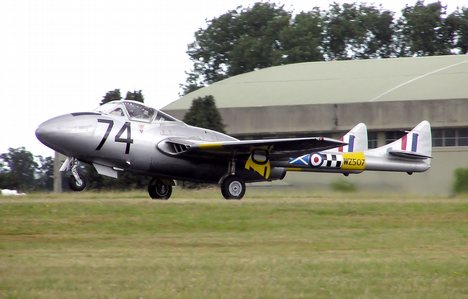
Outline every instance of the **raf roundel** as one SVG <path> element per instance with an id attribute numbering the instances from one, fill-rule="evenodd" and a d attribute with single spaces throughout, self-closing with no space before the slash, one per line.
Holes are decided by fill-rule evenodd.
<path id="1" fill-rule="evenodd" d="M 312 167 L 319 167 L 321 166 L 323 162 L 323 158 L 321 154 L 317 153 L 315 153 L 311 155 L 310 159 L 310 163 Z"/>

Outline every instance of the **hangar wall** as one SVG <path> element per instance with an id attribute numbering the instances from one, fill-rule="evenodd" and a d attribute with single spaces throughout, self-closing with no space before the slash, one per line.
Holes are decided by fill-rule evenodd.
<path id="1" fill-rule="evenodd" d="M 386 142 L 384 134 L 388 131 L 410 129 L 423 120 L 430 120 L 433 130 L 447 128 L 468 128 L 468 99 L 456 99 L 454 100 L 435 100 L 326 104 L 254 107 L 220 108 L 219 110 L 227 127 L 227 133 L 241 139 L 272 137 L 317 136 L 322 134 L 336 138 L 358 123 L 363 121 L 367 126 L 369 131 L 377 133 L 378 137 L 378 146 L 383 146 Z M 401 173 L 367 172 L 345 178 L 357 186 L 359 190 L 415 193 L 426 194 L 450 194 L 452 189 L 454 169 L 461 167 L 468 167 L 468 146 L 458 146 L 454 147 L 433 147 L 433 157 L 431 169 L 424 173 L 416 173 L 411 176 Z M 330 188 L 331 183 L 345 177 L 338 174 L 308 173 L 299 173 L 289 172 L 284 180 L 283 184 L 305 188 L 325 190 Z M 182 119 L 186 110 L 166 110 L 169 114 Z"/>
<path id="2" fill-rule="evenodd" d="M 433 132 L 438 129 L 465 128 L 468 132 L 468 99 L 458 99 L 456 100 L 440 100 L 361 103 L 327 104 L 255 107 L 223 108 L 219 109 L 226 124 L 228 133 L 240 139 L 271 137 L 317 136 L 325 135 L 337 138 L 343 133 L 359 122 L 365 122 L 370 132 L 377 133 L 378 137 L 378 147 L 386 143 L 385 132 L 404 129 L 410 129 L 423 119 L 431 121 Z M 378 191 L 429 194 L 450 194 L 454 178 L 453 173 L 454 169 L 461 167 L 468 167 L 468 146 L 452 146 L 448 147 L 433 147 L 433 157 L 431 169 L 424 173 L 416 173 L 411 176 L 401 173 L 367 172 L 347 177 L 338 174 L 289 172 L 280 185 L 296 186 L 303 188 L 327 190 L 333 182 L 342 179 L 350 181 L 363 191 Z M 165 110 L 175 117 L 182 118 L 187 110 Z M 65 157 L 61 155 L 56 155 L 55 163 L 56 175 Z M 54 190 L 59 193 L 62 189 L 62 180 L 57 176 L 54 181 Z M 468 135 L 465 140 L 468 145 Z"/>
<path id="3" fill-rule="evenodd" d="M 236 76 L 220 81 L 190 93 L 162 109 L 181 120 L 194 98 L 213 95 L 226 127 L 227 133 L 241 139 L 282 137 L 319 136 L 338 137 L 358 123 L 363 122 L 368 126 L 370 147 L 381 146 L 402 135 L 402 130 L 409 130 L 423 120 L 431 121 L 433 136 L 433 166 L 429 171 L 409 177 L 405 174 L 372 172 L 347 178 L 363 190 L 382 189 L 400 192 L 447 194 L 451 192 L 454 169 L 468 166 L 468 55 L 448 55 L 440 56 L 301 63 L 267 68 Z M 326 187 L 341 177 L 331 174 L 289 173 L 284 181 L 289 184 L 316 187 Z"/>
<path id="4" fill-rule="evenodd" d="M 467 99 L 382 102 L 371 102 L 336 104 L 321 104 L 253 107 L 219 108 L 228 133 L 239 137 L 250 136 L 281 135 L 325 132 L 330 133 L 346 131 L 358 123 L 363 122 L 367 125 L 368 130 L 395 130 L 412 128 L 422 120 L 429 120 L 433 128 L 460 127 L 468 127 L 468 97 Z M 186 110 L 164 110 L 170 114 L 180 119 L 184 117 Z"/>

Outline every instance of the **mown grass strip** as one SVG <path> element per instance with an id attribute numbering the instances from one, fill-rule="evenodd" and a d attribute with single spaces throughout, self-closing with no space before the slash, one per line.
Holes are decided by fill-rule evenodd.
<path id="1" fill-rule="evenodd" d="M 167 202 L 149 201 L 142 192 L 65 194 L 35 194 L 21 198 L 0 198 L 0 297 L 27 298 L 110 298 L 188 298 L 322 298 L 337 297 L 420 298 L 463 297 L 468 295 L 468 203 L 466 198 L 413 197 L 319 194 L 307 197 L 302 193 L 285 197 L 273 192 L 249 197 L 239 202 L 220 200 L 217 190 L 196 192 L 192 199 L 184 192 Z"/>

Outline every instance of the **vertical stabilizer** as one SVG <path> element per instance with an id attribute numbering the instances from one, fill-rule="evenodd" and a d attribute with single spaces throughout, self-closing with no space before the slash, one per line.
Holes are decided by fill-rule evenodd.
<path id="1" fill-rule="evenodd" d="M 340 138 L 340 142 L 341 141 L 348 143 L 349 144 L 338 148 L 338 151 L 344 153 L 351 152 L 355 152 L 366 151 L 368 148 L 368 143 L 367 128 L 364 123 L 360 123 L 353 127 L 350 131 Z M 336 152 L 336 148 L 330 151 Z"/>
<path id="2" fill-rule="evenodd" d="M 381 147 L 368 151 L 369 154 L 373 154 L 382 155 L 387 153 L 392 155 L 406 158 L 421 159 L 431 158 L 432 152 L 432 142 L 431 127 L 429 121 L 423 121 L 401 138 L 391 143 Z"/>

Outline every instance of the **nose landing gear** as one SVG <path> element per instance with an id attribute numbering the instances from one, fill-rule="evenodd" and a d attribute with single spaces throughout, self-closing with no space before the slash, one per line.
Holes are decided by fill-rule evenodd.
<path id="1" fill-rule="evenodd" d="M 71 169 L 71 173 L 72 173 L 69 177 L 68 181 L 70 189 L 74 191 L 82 191 L 86 189 L 87 185 L 87 181 L 85 177 L 80 175 L 78 171 L 78 160 L 75 158 L 70 158 L 65 161 L 63 166 L 62 167 L 62 168 L 67 167 Z"/>
<path id="2" fill-rule="evenodd" d="M 85 178 L 83 177 L 79 177 L 79 179 L 76 179 L 74 175 L 71 175 L 68 180 L 69 186 L 71 190 L 76 191 L 81 191 L 85 190 L 87 186 L 87 182 Z"/>

